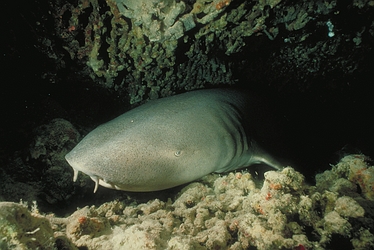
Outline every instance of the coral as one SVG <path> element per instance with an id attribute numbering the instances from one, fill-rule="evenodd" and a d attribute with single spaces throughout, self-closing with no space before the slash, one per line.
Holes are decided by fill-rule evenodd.
<path id="1" fill-rule="evenodd" d="M 126 1 L 116 0 L 115 2 L 120 14 L 128 18 L 132 19 L 132 24 L 133 24 L 141 28 L 143 35 L 147 36 L 151 42 L 158 41 L 162 42 L 168 39 L 177 39 L 181 37 L 185 31 L 187 31 L 195 26 L 193 18 L 190 25 L 186 25 L 180 20 L 187 20 L 189 17 L 184 16 L 179 20 L 175 20 L 184 13 L 186 7 L 184 2 L 168 1 L 161 1 L 135 0 Z"/>
<path id="2" fill-rule="evenodd" d="M 275 0 L 257 1 L 235 0 L 202 0 L 190 1 L 184 0 L 140 1 L 110 0 L 81 0 L 69 2 L 59 0 L 51 3 L 51 12 L 56 21 L 55 25 L 56 41 L 45 39 L 43 46 L 46 53 L 64 68 L 72 61 L 80 67 L 73 67 L 84 79 L 90 76 L 95 84 L 113 91 L 122 97 L 129 97 L 131 104 L 170 95 L 187 90 L 209 87 L 213 85 L 229 85 L 238 84 L 251 86 L 267 82 L 277 90 L 287 89 L 304 91 L 312 87 L 335 89 L 337 85 L 343 88 L 345 78 L 336 79 L 338 71 L 346 75 L 359 74 L 358 68 L 366 68 L 364 54 L 370 58 L 373 38 L 373 26 L 370 18 L 373 6 L 371 1 L 358 0 L 354 1 L 351 9 L 335 0 L 319 1 L 287 1 Z M 356 19 L 356 25 L 347 25 L 346 20 Z M 321 78 L 325 80 L 326 85 L 319 83 Z"/>
<path id="3" fill-rule="evenodd" d="M 13 158 L 1 176 L 1 191 L 6 199 L 12 201 L 18 201 L 22 198 L 29 201 L 36 200 L 40 203 L 42 199 L 50 204 L 55 204 L 60 201 L 65 200 L 69 198 L 74 188 L 71 184 L 72 176 L 73 172 L 67 171 L 68 165 L 64 157 L 77 143 L 80 139 L 80 135 L 76 128 L 69 122 L 63 119 L 58 118 L 52 120 L 46 124 L 41 125 L 33 131 L 33 139 L 28 148 L 29 154 L 23 155 L 19 153 L 14 154 Z"/>
<path id="4" fill-rule="evenodd" d="M 50 223 L 46 218 L 37 213 L 31 213 L 25 205 L 9 202 L 0 202 L 0 249 L 52 249 L 55 245 L 55 241 Z"/>
<path id="5" fill-rule="evenodd" d="M 43 180 L 41 184 L 45 198 L 51 204 L 57 203 L 59 201 L 67 199 L 72 189 L 70 184 L 72 176 L 72 173 L 66 171 L 66 162 L 64 157 L 68 152 L 80 139 L 80 134 L 74 126 L 69 122 L 63 119 L 58 118 L 36 128 L 34 132 L 34 139 L 30 146 L 30 165 L 34 167 L 34 171 L 42 174 Z"/>
<path id="6" fill-rule="evenodd" d="M 289 167 L 281 171 L 270 171 L 265 173 L 265 179 L 261 188 L 256 188 L 254 180 L 248 172 L 231 173 L 220 176 L 213 174 L 203 178 L 202 182 L 194 182 L 182 189 L 176 199 L 163 202 L 157 199 L 142 204 L 126 206 L 120 202 L 107 203 L 93 211 L 100 211 L 102 217 L 105 213 L 109 217 L 117 216 L 116 220 L 112 220 L 113 238 L 108 239 L 108 245 L 117 247 L 124 246 L 128 249 L 220 249 L 224 248 L 245 249 L 254 245 L 257 249 L 284 248 L 325 248 L 330 242 L 332 235 L 337 234 L 347 238 L 354 234 L 351 218 L 367 218 L 370 222 L 374 216 L 360 205 L 362 199 L 358 193 L 348 189 L 348 193 L 336 192 L 321 190 L 309 186 L 304 183 L 304 177 L 293 169 Z M 353 239 L 367 237 L 366 245 L 373 247 L 371 232 L 362 229 L 360 234 L 356 234 Z M 304 230 L 306 226 L 311 228 L 318 237 L 312 236 Z M 350 170 L 361 162 L 350 162 Z M 333 169 L 345 163 L 348 159 L 344 158 Z M 92 238 L 86 240 L 88 247 Z M 323 180 L 320 175 L 316 183 Z M 336 179 L 342 179 L 342 176 L 335 176 Z M 368 225 L 363 223 L 362 228 Z"/>
<path id="7" fill-rule="evenodd" d="M 304 183 L 304 176 L 289 166 L 281 171 L 270 171 L 265 173 L 263 185 L 257 188 L 250 173 L 244 171 L 222 175 L 211 174 L 182 188 L 176 197 L 163 201 L 156 198 L 144 203 L 127 200 L 107 202 L 98 207 L 92 206 L 79 209 L 66 218 L 59 218 L 53 215 L 45 216 L 50 220 L 56 239 L 61 245 L 91 249 L 249 249 L 319 249 L 334 248 L 331 244 L 333 238 L 338 236 L 350 240 L 350 249 L 370 249 L 374 247 L 374 236 L 370 229 L 374 220 L 373 208 L 374 204 L 370 195 L 352 189 L 348 182 L 355 180 L 360 184 L 361 169 L 370 169 L 362 155 L 350 155 L 345 157 L 331 169 L 317 175 L 317 186 L 310 186 Z M 20 223 L 13 221 L 6 228 L 11 228 Z M 13 241 L 9 236 L 3 244 Z M 25 214 L 27 208 L 18 206 Z M 26 230 L 33 231 L 35 227 Z M 40 242 L 39 237 L 35 242 Z"/>
<path id="8" fill-rule="evenodd" d="M 356 154 L 354 155 L 349 155 L 344 157 L 337 165 L 333 167 L 331 171 L 327 171 L 323 173 L 316 176 L 317 182 L 317 188 L 324 189 L 328 188 L 332 191 L 343 193 L 348 192 L 357 192 L 356 184 L 359 186 L 362 193 L 365 198 L 372 201 L 374 200 L 374 166 L 368 166 L 367 163 L 368 158 L 363 155 Z M 331 180 L 335 179 L 339 180 L 331 185 Z"/>
<path id="9" fill-rule="evenodd" d="M 234 1 L 228 0 L 198 0 L 193 2 L 185 1 L 165 0 L 161 1 L 137 0 L 126 1 L 120 0 L 109 0 L 101 2 L 97 0 L 79 0 L 77 5 L 67 3 L 54 6 L 56 21 L 56 30 L 64 42 L 64 47 L 68 52 L 72 60 L 77 60 L 84 64 L 90 75 L 93 79 L 106 88 L 112 88 L 121 93 L 125 92 L 131 97 L 130 102 L 134 103 L 147 99 L 153 99 L 164 96 L 168 96 L 182 89 L 189 90 L 203 87 L 207 84 L 234 84 L 231 67 L 222 56 L 216 53 L 218 47 L 222 47 L 225 56 L 231 55 L 240 51 L 245 44 L 243 39 L 266 29 L 265 20 L 270 14 L 265 9 L 266 5 L 273 9 L 280 2 L 279 0 L 261 1 L 253 5 L 244 1 L 238 7 L 226 12 Z M 274 30 L 273 34 L 268 33 L 273 39 L 276 35 Z"/>
<path id="10" fill-rule="evenodd" d="M 341 197 L 339 197 L 336 201 L 334 210 L 340 215 L 344 217 L 349 217 L 356 218 L 363 217 L 364 215 L 364 210 L 353 198 L 345 196 Z"/>
<path id="11" fill-rule="evenodd" d="M 72 148 L 80 139 L 80 135 L 79 133 L 70 122 L 60 118 L 57 118 L 52 120 L 47 124 L 42 125 L 36 128 L 34 132 L 34 137 L 33 141 L 30 146 L 30 155 L 32 159 L 39 159 L 45 162 L 50 165 L 56 164 L 60 164 L 61 159 L 64 159 L 64 155 L 68 152 L 69 148 Z"/>

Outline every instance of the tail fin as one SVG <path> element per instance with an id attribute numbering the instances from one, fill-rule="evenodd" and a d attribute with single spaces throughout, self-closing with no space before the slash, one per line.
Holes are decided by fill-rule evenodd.
<path id="1" fill-rule="evenodd" d="M 286 165 L 287 164 L 283 164 L 279 161 L 274 158 L 268 153 L 261 148 L 260 148 L 257 144 L 253 143 L 256 144 L 251 146 L 256 148 L 253 150 L 253 154 L 251 157 L 249 163 L 248 161 L 248 166 L 255 164 L 260 164 L 262 163 L 267 165 L 273 168 L 278 170 L 282 170 Z"/>

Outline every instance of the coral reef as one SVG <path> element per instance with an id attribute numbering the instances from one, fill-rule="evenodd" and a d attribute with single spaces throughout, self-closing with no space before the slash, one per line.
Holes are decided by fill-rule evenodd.
<path id="1" fill-rule="evenodd" d="M 336 1 L 301 1 L 297 2 L 276 0 L 259 1 L 229 0 L 163 1 L 79 0 L 77 4 L 58 2 L 52 6 L 56 21 L 56 31 L 62 40 L 63 46 L 72 59 L 85 67 L 79 72 L 87 74 L 99 85 L 130 97 L 131 103 L 167 96 L 177 92 L 220 84 L 230 85 L 236 83 L 238 79 L 262 81 L 266 80 L 281 89 L 279 78 L 287 84 L 289 80 L 298 82 L 300 90 L 305 91 L 311 83 L 301 83 L 323 75 L 330 76 L 339 71 L 352 75 L 364 59 L 356 54 L 371 49 L 362 41 L 373 41 L 373 23 L 358 13 L 370 13 L 372 6 L 370 1 L 355 1 L 350 14 L 358 23 L 353 26 L 343 23 L 346 13 L 344 5 L 338 5 Z M 261 67 L 262 73 L 255 70 Z"/>
<path id="2" fill-rule="evenodd" d="M 232 2 L 217 0 L 212 1 L 198 0 L 193 5 L 180 1 L 130 1 L 110 0 L 105 3 L 95 0 L 81 0 L 76 7 L 69 3 L 57 7 L 57 31 L 66 43 L 65 49 L 69 52 L 71 58 L 86 61 L 91 71 L 91 77 L 97 80 L 105 87 L 114 88 L 118 91 L 125 89 L 131 97 L 131 103 L 139 102 L 145 98 L 155 99 L 161 96 L 167 96 L 173 93 L 178 89 L 189 89 L 201 87 L 207 82 L 214 84 L 221 83 L 232 83 L 231 74 L 224 62 L 215 57 L 207 57 L 208 49 L 203 52 L 199 45 L 200 41 L 184 36 L 187 32 L 196 27 L 204 25 L 202 34 L 196 34 L 197 38 L 210 33 L 213 40 L 215 30 L 218 31 L 227 24 L 226 15 L 220 15 Z M 238 20 L 248 11 L 242 7 L 242 13 L 235 12 L 230 15 L 229 19 Z M 183 53 L 177 48 L 181 43 L 187 46 Z M 261 3 L 258 8 L 262 8 L 268 3 Z M 70 16 L 69 21 L 64 18 Z M 217 19 L 215 23 L 210 22 Z M 200 74 L 195 74 L 197 70 Z"/>
<path id="3" fill-rule="evenodd" d="M 30 212 L 25 205 L 8 202 L 0 202 L 0 249 L 52 249 L 55 241 L 52 228 L 48 219 L 39 214 L 35 208 L 33 212 Z"/>
<path id="4" fill-rule="evenodd" d="M 9 163 L 4 167 L 3 172 L 0 178 L 1 180 L 0 185 L 4 201 L 14 201 L 20 197 L 26 200 L 38 200 L 36 201 L 44 200 L 51 204 L 55 204 L 61 201 L 65 201 L 72 193 L 74 188 L 71 184 L 71 173 L 66 170 L 67 166 L 64 157 L 74 146 L 80 139 L 80 134 L 74 126 L 69 122 L 61 118 L 57 118 L 36 128 L 33 132 L 33 139 L 29 147 L 26 157 L 18 152 L 13 155 Z"/>
<path id="5" fill-rule="evenodd" d="M 318 189 L 329 189 L 330 191 L 337 192 L 346 193 L 350 192 L 355 193 L 357 190 L 357 186 L 359 187 L 360 191 L 365 198 L 369 200 L 374 201 L 374 167 L 368 167 L 366 162 L 371 159 L 363 155 L 350 155 L 343 158 L 337 165 L 333 167 L 331 171 L 325 171 L 324 173 L 316 175 L 317 185 L 316 185 Z"/>
<path id="6" fill-rule="evenodd" d="M 107 202 L 98 207 L 92 206 L 79 209 L 66 218 L 59 218 L 53 215 L 45 216 L 49 220 L 61 246 L 71 246 L 90 249 L 246 249 L 254 247 L 258 249 L 318 249 L 337 248 L 333 240 L 338 237 L 348 249 L 374 249 L 374 235 L 372 229 L 374 214 L 372 167 L 367 164 L 367 157 L 360 155 L 346 155 L 339 163 L 323 173 L 317 175 L 315 187 L 304 183 L 304 176 L 289 166 L 281 171 L 269 171 L 264 174 L 264 183 L 260 183 L 249 173 L 244 171 L 222 175 L 214 174 L 208 175 L 198 182 L 194 182 L 184 187 L 176 197 L 171 197 L 166 201 L 152 199 L 145 203 L 130 202 L 125 200 Z M 16 221 L 9 221 L 2 231 L 5 240 L 2 244 L 13 242 L 5 229 L 22 224 Z M 22 209 L 22 213 L 30 216 L 25 208 L 14 203 L 12 206 Z M 41 235 L 34 242 L 41 242 L 45 236 Z M 36 226 L 23 231 L 35 230 Z M 361 192 L 356 185 L 366 191 Z"/>
<path id="7" fill-rule="evenodd" d="M 34 139 L 30 147 L 30 155 L 32 159 L 39 159 L 44 162 L 50 165 L 54 165 L 61 164 L 61 159 L 64 159 L 64 155 L 68 152 L 69 148 L 72 148 L 79 141 L 80 137 L 79 133 L 70 122 L 60 118 L 57 118 L 52 120 L 47 124 L 42 125 L 36 128 L 34 132 Z"/>

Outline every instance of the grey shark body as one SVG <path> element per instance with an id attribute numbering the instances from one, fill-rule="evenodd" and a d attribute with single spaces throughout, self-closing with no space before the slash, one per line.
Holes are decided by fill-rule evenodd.
<path id="1" fill-rule="evenodd" d="M 95 183 L 95 192 L 99 185 L 106 187 L 120 190 L 140 192 L 162 190 L 193 181 L 213 172 L 226 172 L 259 163 L 263 163 L 280 170 L 281 165 L 261 148 L 251 137 L 252 130 L 251 125 L 252 120 L 257 118 L 247 114 L 248 106 L 247 97 L 239 92 L 228 90 L 199 90 L 151 101 L 133 109 L 93 130 L 70 152 L 65 157 L 74 170 L 74 182 L 80 170 L 90 176 Z"/>

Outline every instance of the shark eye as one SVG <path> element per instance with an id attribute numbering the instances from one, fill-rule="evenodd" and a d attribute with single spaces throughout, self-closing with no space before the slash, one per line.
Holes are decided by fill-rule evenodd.
<path id="1" fill-rule="evenodd" d="M 179 150 L 177 151 L 173 154 L 177 157 L 179 157 L 181 155 L 181 151 Z"/>

